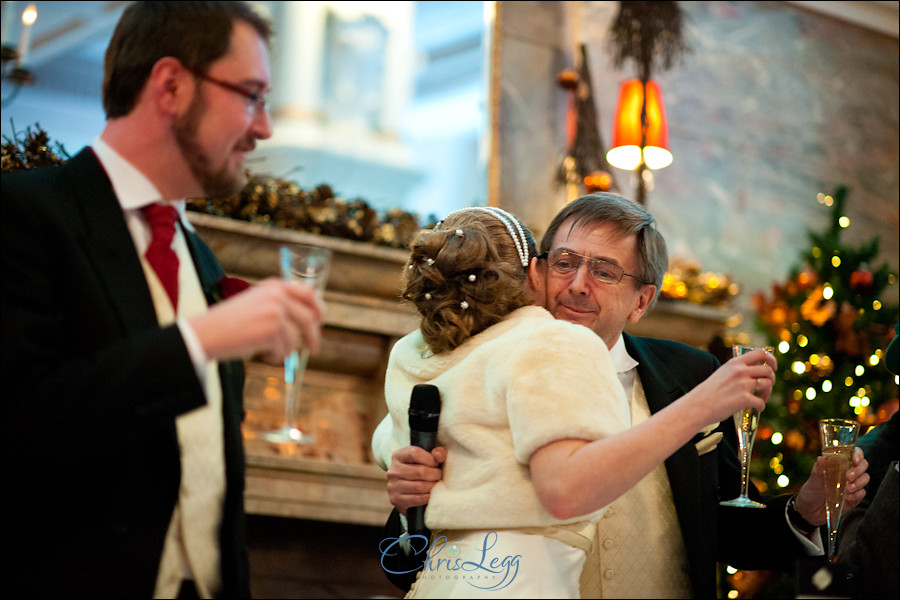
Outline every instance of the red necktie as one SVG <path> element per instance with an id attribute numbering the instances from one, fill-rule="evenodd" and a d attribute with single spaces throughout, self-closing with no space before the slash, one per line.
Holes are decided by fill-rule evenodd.
<path id="1" fill-rule="evenodd" d="M 175 232 L 175 223 L 178 217 L 177 210 L 173 207 L 165 204 L 157 203 L 143 207 L 142 211 L 149 224 L 152 235 L 152 240 L 145 253 L 145 257 L 154 270 L 169 296 L 173 307 L 177 312 L 178 302 L 178 269 L 179 263 L 177 255 L 171 247 Z"/>

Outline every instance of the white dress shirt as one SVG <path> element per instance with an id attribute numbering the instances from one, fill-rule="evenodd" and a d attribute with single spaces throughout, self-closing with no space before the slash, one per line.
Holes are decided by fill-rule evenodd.
<path id="1" fill-rule="evenodd" d="M 149 226 L 140 209 L 148 205 L 164 201 L 161 194 L 145 175 L 129 163 L 101 139 L 97 137 L 91 147 L 106 172 L 123 212 L 132 238 L 139 256 L 143 256 L 149 246 L 152 237 Z M 203 383 L 208 359 L 193 329 L 185 319 L 179 318 L 176 321 L 192 360 L 195 370 Z M 178 212 L 180 225 L 193 232 L 193 227 L 185 217 L 185 200 L 165 201 L 175 207 Z"/>

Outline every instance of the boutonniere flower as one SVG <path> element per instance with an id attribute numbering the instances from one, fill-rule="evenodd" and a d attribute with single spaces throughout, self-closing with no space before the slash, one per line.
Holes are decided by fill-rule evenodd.
<path id="1" fill-rule="evenodd" d="M 244 291 L 250 287 L 250 284 L 242 279 L 234 277 L 224 276 L 217 283 L 217 301 L 225 300 L 236 294 Z"/>

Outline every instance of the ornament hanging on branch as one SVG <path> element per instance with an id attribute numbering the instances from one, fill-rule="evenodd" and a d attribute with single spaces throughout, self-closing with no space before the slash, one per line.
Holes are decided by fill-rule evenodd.
<path id="1" fill-rule="evenodd" d="M 574 142 L 578 119 L 576 96 L 578 87 L 579 76 L 573 69 L 566 69 L 557 76 L 557 82 L 566 92 L 567 99 L 566 104 L 565 130 L 566 150 L 565 155 L 557 171 L 556 180 L 557 184 L 566 188 L 567 201 L 571 201 L 580 195 L 579 179 L 574 156 Z"/>
<path id="2" fill-rule="evenodd" d="M 874 278 L 873 274 L 869 269 L 867 264 L 861 264 L 850 276 L 850 286 L 852 290 L 858 293 L 866 293 L 871 289 L 874 283 Z"/>
<path id="3" fill-rule="evenodd" d="M 589 191 L 608 191 L 612 186 L 611 169 L 606 159 L 606 152 L 599 127 L 598 112 L 596 108 L 590 72 L 586 45 L 582 44 L 579 83 L 576 95 L 576 106 L 578 118 L 572 153 L 575 160 L 575 168 L 586 187 L 598 187 Z"/>
<path id="4" fill-rule="evenodd" d="M 606 159 L 606 153 L 599 127 L 599 121 L 592 86 L 586 46 L 582 43 L 580 66 L 578 72 L 567 68 L 557 76 L 557 82 L 567 93 L 566 130 L 566 154 L 558 170 L 557 183 L 567 186 L 570 201 L 585 192 L 611 191 L 615 189 L 610 167 Z"/>

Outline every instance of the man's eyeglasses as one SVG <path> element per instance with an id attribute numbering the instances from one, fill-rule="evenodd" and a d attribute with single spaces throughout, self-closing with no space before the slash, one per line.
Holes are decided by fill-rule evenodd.
<path id="1" fill-rule="evenodd" d="M 192 69 L 188 69 L 197 78 L 221 87 L 225 89 L 241 96 L 248 101 L 248 112 L 252 112 L 260 114 L 269 110 L 268 101 L 264 94 L 255 93 L 235 84 L 220 80 L 209 76 Z"/>
<path id="2" fill-rule="evenodd" d="M 624 276 L 630 277 L 643 284 L 648 284 L 638 277 L 625 272 L 620 266 L 606 260 L 584 256 L 565 249 L 554 249 L 544 253 L 539 257 L 547 260 L 549 268 L 557 273 L 570 274 L 578 270 L 583 261 L 587 261 L 589 272 L 593 278 L 602 283 L 609 284 L 618 284 Z"/>

